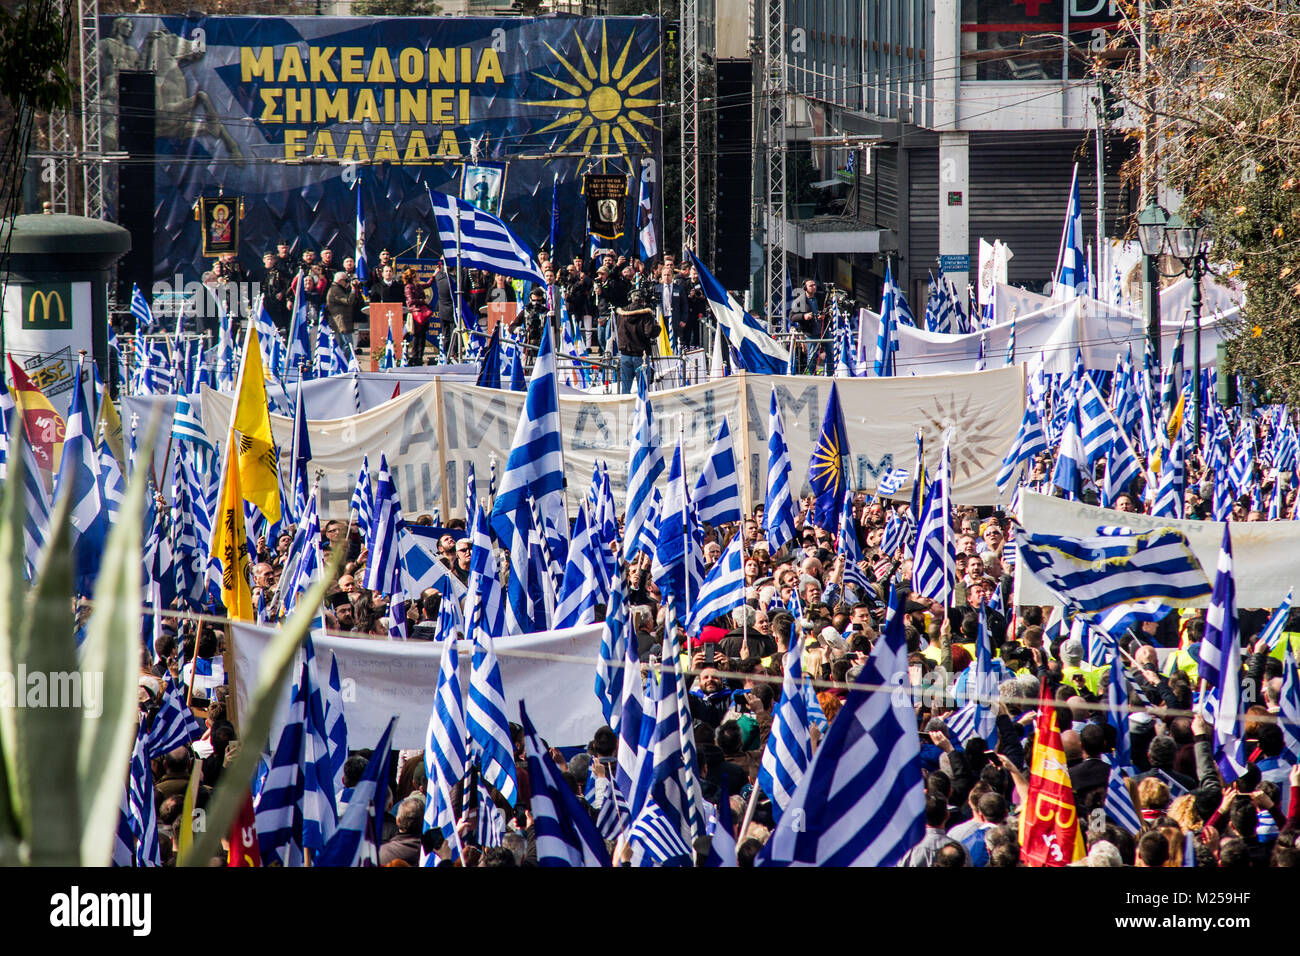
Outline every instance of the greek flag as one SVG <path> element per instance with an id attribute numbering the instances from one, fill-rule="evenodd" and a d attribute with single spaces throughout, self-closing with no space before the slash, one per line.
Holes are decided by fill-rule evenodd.
<path id="1" fill-rule="evenodd" d="M 1241 693 L 1241 652 L 1237 616 L 1230 531 L 1231 523 L 1225 523 L 1214 586 L 1206 614 L 1205 631 L 1201 646 L 1199 672 L 1212 703 L 1206 706 L 1205 718 L 1214 726 L 1214 757 L 1225 781 L 1232 781 L 1245 772 L 1247 764 L 1239 712 L 1243 705 Z"/>
<path id="2" fill-rule="evenodd" d="M 901 548 L 910 548 L 911 541 L 916 528 L 910 512 L 900 512 L 892 508 L 887 510 L 886 521 L 880 544 L 880 549 L 883 554 L 890 557 L 894 556 Z"/>
<path id="3" fill-rule="evenodd" d="M 1033 402 L 1027 400 L 1021 424 L 1012 445 L 1003 461 L 996 480 L 1000 493 L 1019 474 L 1021 464 L 1028 468 L 1039 454 L 1048 450 L 1047 442 L 1043 431 L 1038 412 Z"/>
<path id="4" fill-rule="evenodd" d="M 634 634 L 629 634 L 624 644 L 623 672 L 624 676 L 617 729 L 619 740 L 615 781 L 619 790 L 625 795 L 634 796 L 641 773 L 642 764 L 648 757 L 648 749 L 654 729 L 654 715 L 646 713 L 645 685 L 641 678 L 638 644 Z"/>
<path id="5" fill-rule="evenodd" d="M 385 348 L 379 366 L 379 371 L 390 371 L 398 367 L 398 362 L 393 338 L 391 325 L 387 328 Z"/>
<path id="6" fill-rule="evenodd" d="M 429 194 L 443 250 L 449 269 L 474 268 L 534 282 L 541 286 L 545 281 L 530 251 L 501 220 L 454 196 L 430 190 Z"/>
<path id="7" fill-rule="evenodd" d="M 304 848 L 319 852 L 333 836 L 338 820 L 334 782 L 335 775 L 324 709 L 324 695 L 311 674 L 311 667 L 304 661 L 300 679 L 306 688 L 306 699 L 302 762 L 303 780 L 303 796 L 302 815 Z"/>
<path id="8" fill-rule="evenodd" d="M 1294 588 L 1290 588 L 1282 603 L 1277 607 L 1258 638 L 1266 642 L 1267 646 L 1270 651 L 1276 648 L 1284 633 L 1291 611 Z"/>
<path id="9" fill-rule="evenodd" d="M 737 532 L 723 553 L 707 574 L 692 606 L 686 627 L 688 634 L 698 635 L 704 626 L 744 603 L 745 597 L 743 533 Z"/>
<path id="10" fill-rule="evenodd" d="M 1091 470 L 1086 467 L 1086 456 L 1080 434 L 1079 414 L 1078 407 L 1072 396 L 1063 398 L 1063 403 L 1069 405 L 1064 427 L 1057 453 L 1055 465 L 1051 478 L 1051 483 L 1062 490 L 1070 500 L 1075 500 L 1090 481 Z"/>
<path id="11" fill-rule="evenodd" d="M 628 839 L 633 848 L 631 863 L 635 866 L 691 866 L 693 858 L 691 846 L 687 844 L 668 814 L 652 800 L 648 800 L 633 822 L 629 832 Z"/>
<path id="12" fill-rule="evenodd" d="M 363 180 L 359 174 L 356 179 L 356 216 L 355 239 L 355 271 L 357 279 L 364 284 L 369 280 L 368 262 L 366 253 L 365 240 L 366 226 L 364 213 L 363 194 Z"/>
<path id="13" fill-rule="evenodd" d="M 589 772 L 589 782 L 590 794 L 588 798 L 590 804 L 597 814 L 596 826 L 603 838 L 608 841 L 616 839 L 620 833 L 630 825 L 630 812 L 626 799 L 609 776 L 597 777 Z"/>
<path id="14" fill-rule="evenodd" d="M 892 304 L 893 286 L 886 284 L 878 327 L 873 371 L 877 377 L 892 377 L 894 373 L 894 354 L 897 350 L 898 343 L 894 335 L 894 309 Z"/>
<path id="15" fill-rule="evenodd" d="M 178 400 L 172 423 L 172 436 L 178 442 L 189 442 L 211 453 L 215 449 L 208 438 L 189 396 L 181 396 Z"/>
<path id="16" fill-rule="evenodd" d="M 556 531 L 567 532 L 568 528 L 564 497 L 564 468 L 557 387 L 556 364 L 549 323 L 544 323 L 540 348 L 528 386 L 527 398 L 514 437 L 502 481 L 493 505 L 490 524 L 498 539 L 511 553 L 511 581 L 528 560 L 527 529 L 532 523 L 528 498 L 533 497 L 544 520 Z M 522 633 L 536 630 L 534 618 L 513 595 L 509 610 L 513 614 L 512 633 Z M 538 534 L 545 534 L 546 528 L 538 528 Z"/>
<path id="17" fill-rule="evenodd" d="M 950 432 L 945 432 L 940 468 L 927 493 L 919 522 L 915 561 L 913 566 L 912 587 L 917 594 L 939 601 L 945 605 L 950 604 L 955 573 L 955 550 L 949 517 L 951 508 L 949 499 L 951 479 L 950 450 Z"/>
<path id="18" fill-rule="evenodd" d="M 455 855 L 459 855 L 460 843 L 455 831 L 452 791 L 465 775 L 468 758 L 466 747 L 467 728 L 462 703 L 457 642 L 450 639 L 443 643 L 440 670 L 431 714 L 426 733 L 425 762 L 429 786 L 423 830 L 439 829 L 445 840 L 452 843 Z M 422 865 L 428 865 L 428 860 L 422 858 Z"/>
<path id="19" fill-rule="evenodd" d="M 685 600 L 687 552 L 688 515 L 690 503 L 683 465 L 681 443 L 679 438 L 670 467 L 656 535 L 657 545 L 651 569 L 653 579 L 662 591 L 671 592 Z"/>
<path id="20" fill-rule="evenodd" d="M 711 806 L 706 829 L 710 840 L 710 849 L 703 866 L 713 868 L 737 868 L 737 850 L 730 799 L 724 774 L 720 778 L 716 806 Z"/>
<path id="21" fill-rule="evenodd" d="M 369 554 L 366 568 L 365 587 L 369 590 L 382 594 L 393 595 L 401 591 L 399 538 L 404 526 L 396 490 L 386 460 L 386 455 L 382 455 L 375 499 L 375 517 L 366 544 Z"/>
<path id="22" fill-rule="evenodd" d="M 500 669 L 490 635 L 483 635 L 475 640 L 466 719 L 472 754 L 476 757 L 484 781 L 497 790 L 508 803 L 514 805 L 516 797 L 516 780 L 513 745 L 508 720 L 505 715 L 505 701 Z"/>
<path id="23" fill-rule="evenodd" d="M 554 762 L 546 752 L 521 700 L 520 717 L 523 727 L 531 793 L 531 812 L 533 816 L 538 866 L 609 866 L 610 862 L 602 837 L 586 810 L 562 778 Z"/>
<path id="24" fill-rule="evenodd" d="M 239 361 L 234 340 L 232 318 L 223 308 L 220 318 L 217 348 L 216 388 L 223 392 L 233 392 L 237 384 Z"/>
<path id="25" fill-rule="evenodd" d="M 1300 762 L 1300 678 L 1297 674 L 1296 658 L 1292 647 L 1288 644 L 1283 655 L 1283 682 L 1279 697 L 1279 726 L 1283 735 L 1283 748 L 1292 763 Z"/>
<path id="26" fill-rule="evenodd" d="M 1062 250 L 1056 273 L 1055 298 L 1069 300 L 1089 293 L 1089 279 L 1084 248 L 1083 226 L 1078 177 L 1079 172 L 1077 162 L 1074 167 L 1062 244 Z"/>
<path id="27" fill-rule="evenodd" d="M 923 836 L 925 799 L 915 714 L 910 695 L 851 688 L 846 701 L 827 731 L 758 859 L 763 865 L 894 866 Z M 908 672 L 903 616 L 898 614 L 877 641 L 858 679 L 863 686 L 896 685 Z"/>
<path id="28" fill-rule="evenodd" d="M 594 521 L 589 517 L 587 505 L 583 503 L 579 505 L 562 586 L 557 602 L 554 627 L 559 629 L 594 623 L 596 605 L 607 603 L 609 584 L 605 577 L 607 571 L 600 549 L 600 539 Z"/>
<path id="29" fill-rule="evenodd" d="M 1110 655 L 1109 667 L 1110 673 L 1107 691 L 1107 722 L 1116 729 L 1115 751 L 1118 764 L 1126 767 L 1132 763 L 1128 712 L 1127 708 L 1129 697 L 1127 680 L 1119 649 L 1118 640 L 1109 645 Z"/>
<path id="30" fill-rule="evenodd" d="M 82 363 L 79 359 L 59 468 L 54 484 L 54 495 L 56 499 L 66 496 L 70 499 L 70 512 L 74 583 L 76 593 L 82 595 L 92 594 L 108 532 L 108 518 L 103 498 L 98 451 L 81 381 Z"/>
<path id="31" fill-rule="evenodd" d="M 429 589 L 436 590 L 459 610 L 467 594 L 467 587 L 456 578 L 439 557 L 438 547 L 439 529 L 404 523 L 399 540 L 401 559 L 401 589 L 404 594 L 418 595 Z"/>
<path id="32" fill-rule="evenodd" d="M 288 717 L 274 750 L 270 767 L 255 803 L 255 818 L 260 854 L 264 865 L 302 866 L 304 858 L 304 803 L 306 788 L 304 761 L 306 746 L 309 684 L 304 663 L 299 682 L 294 691 Z"/>
<path id="33" fill-rule="evenodd" d="M 1136 834 L 1142 830 L 1142 819 L 1136 808 L 1130 792 L 1124 781 L 1124 776 L 1120 768 L 1112 768 L 1103 805 L 1104 812 L 1113 822 L 1131 834 Z"/>
<path id="34" fill-rule="evenodd" d="M 130 313 L 136 322 L 136 335 L 149 334 L 154 328 L 155 322 L 149 302 L 137 284 L 133 283 L 130 305 Z"/>
<path id="35" fill-rule="evenodd" d="M 496 637 L 505 633 L 505 598 L 497 573 L 496 559 L 487 524 L 486 516 L 480 504 L 476 503 L 471 528 L 471 552 L 470 571 L 464 605 L 464 619 L 468 626 L 470 635 L 475 636 L 480 633 Z"/>
<path id="36" fill-rule="evenodd" d="M 1092 614 L 1120 605 L 1157 599 L 1174 606 L 1190 606 L 1210 593 L 1210 587 L 1199 562 L 1181 532 L 1166 528 L 1133 534 L 1101 533 L 1093 537 L 1079 538 L 1027 532 L 1019 538 L 1019 558 L 1028 572 L 1079 613 Z"/>
<path id="37" fill-rule="evenodd" d="M 1183 518 L 1185 505 L 1184 488 L 1183 446 L 1180 436 L 1175 435 L 1170 444 L 1161 469 L 1160 477 L 1152 512 L 1152 516 L 1179 519 Z"/>
<path id="38" fill-rule="evenodd" d="M 638 245 L 643 261 L 649 261 L 657 255 L 658 249 L 652 202 L 652 193 L 649 176 L 651 167 L 648 162 L 643 164 L 639 187 L 638 206 Z"/>
<path id="39" fill-rule="evenodd" d="M 741 500 L 734 447 L 728 424 L 724 418 L 694 488 L 693 500 L 698 510 L 698 520 L 716 527 L 723 524 L 741 522 Z"/>
<path id="40" fill-rule="evenodd" d="M 906 469 L 896 468 L 891 468 L 886 470 L 877 482 L 876 491 L 877 496 L 887 498 L 896 495 L 908 478 L 908 473 Z"/>
<path id="41" fill-rule="evenodd" d="M 379 862 L 373 851 L 382 839 L 386 792 L 393 735 L 398 718 L 394 716 L 390 720 L 375 747 L 363 773 L 353 789 L 336 831 L 330 841 L 313 859 L 313 865 L 320 867 L 339 867 L 374 866 Z"/>
<path id="42" fill-rule="evenodd" d="M 769 335 L 752 316 L 748 314 L 691 250 L 687 250 L 691 263 L 697 270 L 701 287 L 714 315 L 739 361 L 739 366 L 749 372 L 760 374 L 784 374 L 790 361 L 790 352 Z"/>
<path id="43" fill-rule="evenodd" d="M 350 515 L 355 514 L 358 528 L 362 540 L 368 542 L 371 535 L 374 511 L 374 499 L 369 474 L 368 455 L 363 455 L 363 462 L 349 506 Z"/>
<path id="44" fill-rule="evenodd" d="M 120 812 L 111 865 L 125 867 L 161 866 L 160 848 L 158 838 L 153 775 L 146 740 L 147 730 L 142 722 L 138 727 Z"/>
<path id="45" fill-rule="evenodd" d="M 796 536 L 794 503 L 790 481 L 791 468 L 788 448 L 784 438 L 784 427 L 774 384 L 771 389 L 769 417 L 769 449 L 768 477 L 763 518 L 763 528 L 771 553 L 775 554 Z"/>
<path id="46" fill-rule="evenodd" d="M 794 643 L 785 654 L 783 683 L 780 701 L 775 710 L 770 731 L 761 760 L 757 784 L 771 801 L 773 818 L 777 823 L 803 776 L 811 756 L 811 741 L 806 700 L 802 689 L 801 648 Z"/>
<path id="47" fill-rule="evenodd" d="M 606 723 L 617 733 L 620 715 L 619 708 L 623 697 L 624 669 L 621 665 L 626 655 L 626 646 L 629 639 L 628 609 L 626 605 L 626 586 L 621 567 L 612 582 L 596 669 L 594 691 L 600 703 Z"/>

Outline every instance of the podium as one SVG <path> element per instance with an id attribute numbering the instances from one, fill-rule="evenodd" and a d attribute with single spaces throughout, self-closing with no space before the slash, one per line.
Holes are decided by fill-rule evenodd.
<path id="1" fill-rule="evenodd" d="M 519 303 L 509 302 L 489 302 L 486 307 L 486 314 L 485 333 L 490 336 L 497 325 L 504 323 L 505 329 L 514 321 L 519 311 Z"/>
<path id="2" fill-rule="evenodd" d="M 382 303 L 372 302 L 369 306 L 370 340 L 370 371 L 377 371 L 379 367 L 379 360 L 384 351 L 389 330 L 391 329 L 397 360 L 400 365 L 404 328 L 402 303 Z"/>

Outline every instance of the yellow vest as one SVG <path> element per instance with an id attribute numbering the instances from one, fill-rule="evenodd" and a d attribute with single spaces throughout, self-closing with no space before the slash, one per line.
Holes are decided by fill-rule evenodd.
<path id="1" fill-rule="evenodd" d="M 1069 686 L 1074 686 L 1073 678 L 1077 674 L 1081 674 L 1084 679 L 1084 683 L 1090 693 L 1098 694 L 1101 677 L 1106 669 L 1094 667 L 1086 662 L 1082 662 L 1079 666 L 1062 666 L 1063 683 Z"/>

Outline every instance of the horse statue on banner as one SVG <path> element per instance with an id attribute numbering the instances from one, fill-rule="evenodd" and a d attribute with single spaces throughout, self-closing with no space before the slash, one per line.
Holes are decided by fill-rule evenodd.
<path id="1" fill-rule="evenodd" d="M 155 128 L 157 136 L 181 140 L 196 138 L 201 132 L 220 140 L 237 162 L 244 162 L 243 153 L 218 116 L 218 112 L 208 94 L 201 89 L 190 95 L 181 65 L 201 58 L 207 52 L 203 39 L 187 39 L 165 30 L 154 30 L 147 35 L 142 56 L 147 69 L 155 74 L 155 87 L 157 99 Z M 198 114 L 201 106 L 203 115 Z"/>

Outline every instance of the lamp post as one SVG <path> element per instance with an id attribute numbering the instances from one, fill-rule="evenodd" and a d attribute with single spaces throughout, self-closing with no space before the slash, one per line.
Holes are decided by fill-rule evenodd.
<path id="1" fill-rule="evenodd" d="M 1158 281 L 1161 276 L 1168 278 L 1188 276 L 1192 279 L 1191 310 L 1193 322 L 1193 364 L 1194 368 L 1193 409 L 1194 443 L 1199 448 L 1202 433 L 1201 360 L 1201 314 L 1202 308 L 1201 281 L 1207 263 L 1202 245 L 1205 238 L 1205 226 L 1194 216 L 1190 222 L 1176 214 L 1170 218 L 1159 205 L 1152 202 L 1138 216 L 1139 239 L 1146 267 L 1146 277 L 1144 281 L 1144 297 L 1146 301 L 1148 339 L 1153 342 L 1153 361 L 1158 368 L 1160 361 L 1160 329 Z M 1158 258 L 1167 245 L 1170 253 L 1183 264 L 1177 272 L 1166 274 L 1159 271 Z"/>
<path id="2" fill-rule="evenodd" d="M 1161 362 L 1161 340 L 1158 259 L 1163 247 L 1165 225 L 1168 218 L 1163 208 L 1153 200 L 1138 214 L 1138 236 L 1143 255 L 1144 270 L 1143 283 L 1143 296 L 1147 327 L 1147 339 L 1153 369 L 1159 369 Z"/>
<path id="3" fill-rule="evenodd" d="M 1194 439 L 1196 446 L 1200 445 L 1202 425 L 1201 370 L 1201 314 L 1202 308 L 1201 283 L 1206 259 L 1201 246 L 1204 227 L 1195 217 L 1189 222 L 1176 215 L 1169 220 L 1165 230 L 1172 254 L 1186 264 L 1183 270 L 1192 280 L 1191 308 L 1194 334 L 1193 347 L 1194 380 L 1193 385 L 1193 407 Z"/>

